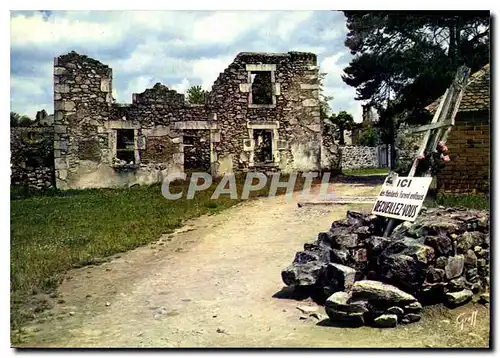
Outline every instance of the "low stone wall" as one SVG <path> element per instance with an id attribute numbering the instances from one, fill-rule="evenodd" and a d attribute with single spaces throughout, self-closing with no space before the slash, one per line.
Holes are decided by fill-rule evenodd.
<path id="1" fill-rule="evenodd" d="M 374 168 L 378 168 L 380 165 L 378 158 L 378 147 L 358 146 L 342 146 L 341 149 L 341 165 L 342 169 L 353 169 Z"/>
<path id="2" fill-rule="evenodd" d="M 41 189 L 54 187 L 55 180 L 54 175 L 53 138 L 54 133 L 52 127 L 26 127 L 22 128 L 11 128 L 11 136 L 10 140 L 11 154 L 11 185 L 18 185 Z"/>
<path id="3" fill-rule="evenodd" d="M 424 133 L 411 133 L 417 126 L 412 126 L 401 124 L 396 133 L 395 142 L 396 159 L 395 164 L 395 168 L 399 175 L 406 176 L 410 170 L 414 160 L 418 154 L 419 149 L 424 136 Z"/>
<path id="4" fill-rule="evenodd" d="M 401 323 L 410 323 L 420 319 L 419 312 L 423 305 L 443 303 L 453 307 L 470 301 L 475 293 L 488 292 L 489 288 L 490 236 L 488 211 L 436 208 L 422 211 L 414 223 L 405 222 L 397 226 L 389 238 L 382 237 L 386 222 L 383 217 L 347 211 L 347 219 L 334 221 L 330 230 L 319 234 L 317 241 L 304 244 L 304 251 L 297 252 L 293 264 L 281 272 L 284 284 L 306 292 L 320 302 L 324 302 L 330 320 L 339 320 L 359 325 L 368 324 L 391 326 Z"/>

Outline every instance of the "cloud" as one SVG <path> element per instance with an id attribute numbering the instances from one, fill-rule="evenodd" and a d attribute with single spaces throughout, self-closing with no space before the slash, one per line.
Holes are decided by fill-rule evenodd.
<path id="1" fill-rule="evenodd" d="M 343 13 L 334 11 L 44 11 L 12 11 L 11 16 L 11 110 L 32 116 L 43 107 L 49 112 L 53 112 L 52 85 L 52 69 L 54 57 L 74 50 L 94 58 L 110 66 L 113 70 L 113 93 L 118 102 L 131 102 L 132 93 L 139 93 L 159 82 L 184 93 L 191 85 L 200 85 L 206 90 L 210 90 L 213 83 L 239 52 L 272 52 L 305 51 L 317 53 L 321 72 L 328 73 L 325 82 L 325 92 L 335 97 L 331 103 L 333 111 L 348 110 L 360 119 L 361 109 L 359 102 L 354 100 L 355 90 L 343 83 L 340 76 L 351 57 L 343 44 L 347 30 Z"/>

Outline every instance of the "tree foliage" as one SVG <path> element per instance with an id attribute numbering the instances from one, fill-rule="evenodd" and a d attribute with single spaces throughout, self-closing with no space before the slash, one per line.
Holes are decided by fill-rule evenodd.
<path id="1" fill-rule="evenodd" d="M 329 101 L 333 100 L 333 96 L 327 96 L 324 92 L 324 80 L 327 74 L 325 73 L 320 73 L 319 76 L 319 95 L 320 115 L 320 119 L 323 121 L 330 116 L 331 112 L 331 108 L 329 104 Z"/>
<path id="2" fill-rule="evenodd" d="M 207 91 L 203 90 L 201 86 L 197 85 L 198 86 L 193 86 L 188 89 L 187 91 L 188 97 L 187 99 L 188 103 L 193 104 L 204 104 L 205 102 L 205 98 L 206 92 Z"/>
<path id="3" fill-rule="evenodd" d="M 489 40 L 490 16 L 489 11 L 469 11 L 465 12 L 453 11 L 414 12 L 404 11 L 344 11 L 347 21 L 348 32 L 345 44 L 355 57 L 345 69 L 342 77 L 345 83 L 357 89 L 357 99 L 370 101 L 381 113 L 381 119 L 392 118 L 397 113 L 405 112 L 405 119 L 410 122 L 426 121 L 422 109 L 442 95 L 451 82 L 457 68 L 464 63 L 471 68 L 473 73 L 489 62 Z"/>
<path id="4" fill-rule="evenodd" d="M 29 117 L 25 115 L 21 115 L 15 112 L 10 112 L 10 126 L 13 127 L 26 127 L 31 125 L 32 121 Z"/>
<path id="5" fill-rule="evenodd" d="M 337 114 L 331 114 L 325 122 L 327 128 L 327 132 L 334 137 L 334 139 L 338 140 L 340 145 L 345 145 L 344 130 L 351 130 L 355 125 L 352 115 L 345 111 L 341 111 Z"/>
<path id="6" fill-rule="evenodd" d="M 358 143 L 356 144 L 363 146 L 375 147 L 377 144 L 377 134 L 374 128 L 370 126 L 371 127 L 368 127 L 364 128 L 359 138 L 358 139 Z"/>

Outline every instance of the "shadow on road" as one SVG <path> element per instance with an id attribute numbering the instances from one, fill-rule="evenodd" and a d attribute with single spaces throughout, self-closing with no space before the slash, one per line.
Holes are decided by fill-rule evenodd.
<path id="1" fill-rule="evenodd" d="M 340 175 L 332 178 L 330 181 L 332 183 L 358 184 L 373 185 L 382 185 L 387 176 L 388 175 L 364 175 L 366 176 L 354 175 L 351 176 L 347 175 Z"/>

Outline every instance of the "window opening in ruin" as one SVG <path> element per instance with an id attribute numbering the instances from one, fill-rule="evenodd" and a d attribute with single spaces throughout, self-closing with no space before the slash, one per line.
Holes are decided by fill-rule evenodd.
<path id="1" fill-rule="evenodd" d="M 183 144 L 187 146 L 191 146 L 194 145 L 195 137 L 191 135 L 184 135 L 183 138 Z"/>
<path id="2" fill-rule="evenodd" d="M 272 142 L 273 134 L 272 130 L 262 129 L 256 129 L 253 131 L 254 147 L 254 162 L 261 164 L 270 164 L 274 162 L 272 147 Z"/>
<path id="3" fill-rule="evenodd" d="M 252 99 L 251 104 L 262 105 L 273 105 L 273 99 L 272 80 L 271 71 L 257 71 L 255 72 L 251 72 L 251 85 Z"/>
<path id="4" fill-rule="evenodd" d="M 126 161 L 128 163 L 135 163 L 135 152 L 134 129 L 117 129 L 117 144 L 116 151 L 118 159 Z"/>

